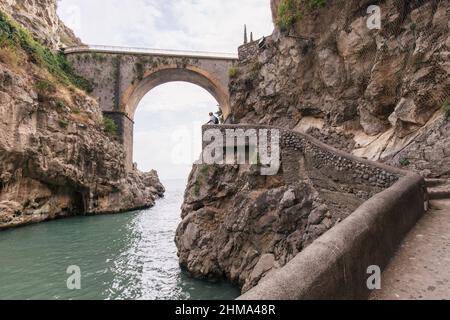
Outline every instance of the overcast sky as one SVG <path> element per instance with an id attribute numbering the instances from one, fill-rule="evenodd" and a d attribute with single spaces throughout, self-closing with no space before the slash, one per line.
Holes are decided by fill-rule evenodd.
<path id="1" fill-rule="evenodd" d="M 243 26 L 247 23 L 248 30 L 253 31 L 255 39 L 271 34 L 273 28 L 271 17 L 269 0 L 59 0 L 58 5 L 58 13 L 62 19 L 85 44 L 94 44 L 202 51 L 237 53 L 237 47 L 243 43 Z M 192 162 L 199 156 L 201 141 L 199 125 L 207 121 L 208 111 L 217 111 L 217 103 L 209 93 L 197 86 L 189 83 L 174 82 L 159 86 L 148 93 L 141 102 L 135 116 L 135 127 L 134 160 L 142 171 L 156 169 L 162 179 L 186 178 L 192 166 Z"/>

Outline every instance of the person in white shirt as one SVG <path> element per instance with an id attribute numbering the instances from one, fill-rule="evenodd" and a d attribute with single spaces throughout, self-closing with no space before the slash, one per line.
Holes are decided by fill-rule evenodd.
<path id="1" fill-rule="evenodd" d="M 219 124 L 219 121 L 217 117 L 216 118 L 212 112 L 210 112 L 209 115 L 210 119 L 208 123 L 206 124 L 210 125 L 214 125 Z"/>

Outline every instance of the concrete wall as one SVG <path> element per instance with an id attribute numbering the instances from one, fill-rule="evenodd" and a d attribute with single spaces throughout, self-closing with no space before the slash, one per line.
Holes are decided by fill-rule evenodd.
<path id="1" fill-rule="evenodd" d="M 386 190 L 376 195 L 366 202 L 345 220 L 329 231 L 300 253 L 290 262 L 268 279 L 264 279 L 260 284 L 239 298 L 243 300 L 288 300 L 351 299 L 366 299 L 370 292 L 367 287 L 367 280 L 370 275 L 366 273 L 369 266 L 376 265 L 383 270 L 387 265 L 404 237 L 415 224 L 424 212 L 424 198 L 423 179 L 416 175 L 408 175 Z"/>

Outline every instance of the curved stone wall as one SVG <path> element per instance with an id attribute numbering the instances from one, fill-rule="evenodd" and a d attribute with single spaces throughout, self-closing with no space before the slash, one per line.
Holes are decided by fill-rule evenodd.
<path id="1" fill-rule="evenodd" d="M 365 299 L 371 294 L 366 283 L 369 277 L 368 268 L 372 265 L 384 270 L 404 237 L 416 223 L 424 212 L 424 200 L 423 179 L 416 175 L 408 175 L 395 184 L 390 188 L 367 201 L 346 219 L 330 230 L 299 254 L 284 267 L 239 298 L 245 300 L 322 300 Z"/>
<path id="2" fill-rule="evenodd" d="M 374 265 L 384 269 L 403 238 L 424 212 L 425 190 L 423 178 L 419 176 L 400 169 L 362 159 L 338 150 L 326 145 L 309 135 L 280 128 L 258 125 L 233 125 L 211 126 L 202 127 L 203 132 L 209 129 L 219 130 L 225 135 L 228 129 L 256 130 L 280 130 L 281 168 L 282 174 L 289 178 L 298 179 L 298 172 L 304 170 L 308 173 L 305 178 L 311 180 L 317 188 L 328 188 L 330 179 L 341 189 L 333 190 L 357 194 L 364 203 L 340 223 L 336 225 L 301 252 L 283 268 L 261 280 L 260 284 L 242 296 L 241 299 L 365 299 L 369 293 L 366 283 L 368 277 L 367 268 Z"/>

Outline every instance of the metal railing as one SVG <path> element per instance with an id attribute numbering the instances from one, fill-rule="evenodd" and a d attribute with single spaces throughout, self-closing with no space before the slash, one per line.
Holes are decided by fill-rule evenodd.
<path id="1" fill-rule="evenodd" d="M 178 57 L 201 58 L 217 59 L 232 60 L 238 60 L 238 54 L 228 53 L 221 53 L 209 52 L 193 51 L 175 50 L 153 49 L 149 48 L 127 47 L 112 46 L 94 45 L 82 45 L 84 46 L 67 47 L 63 49 L 64 53 L 68 54 L 75 53 L 87 53 L 91 52 L 104 53 L 129 54 L 135 54 L 154 55 L 161 56 Z"/>

